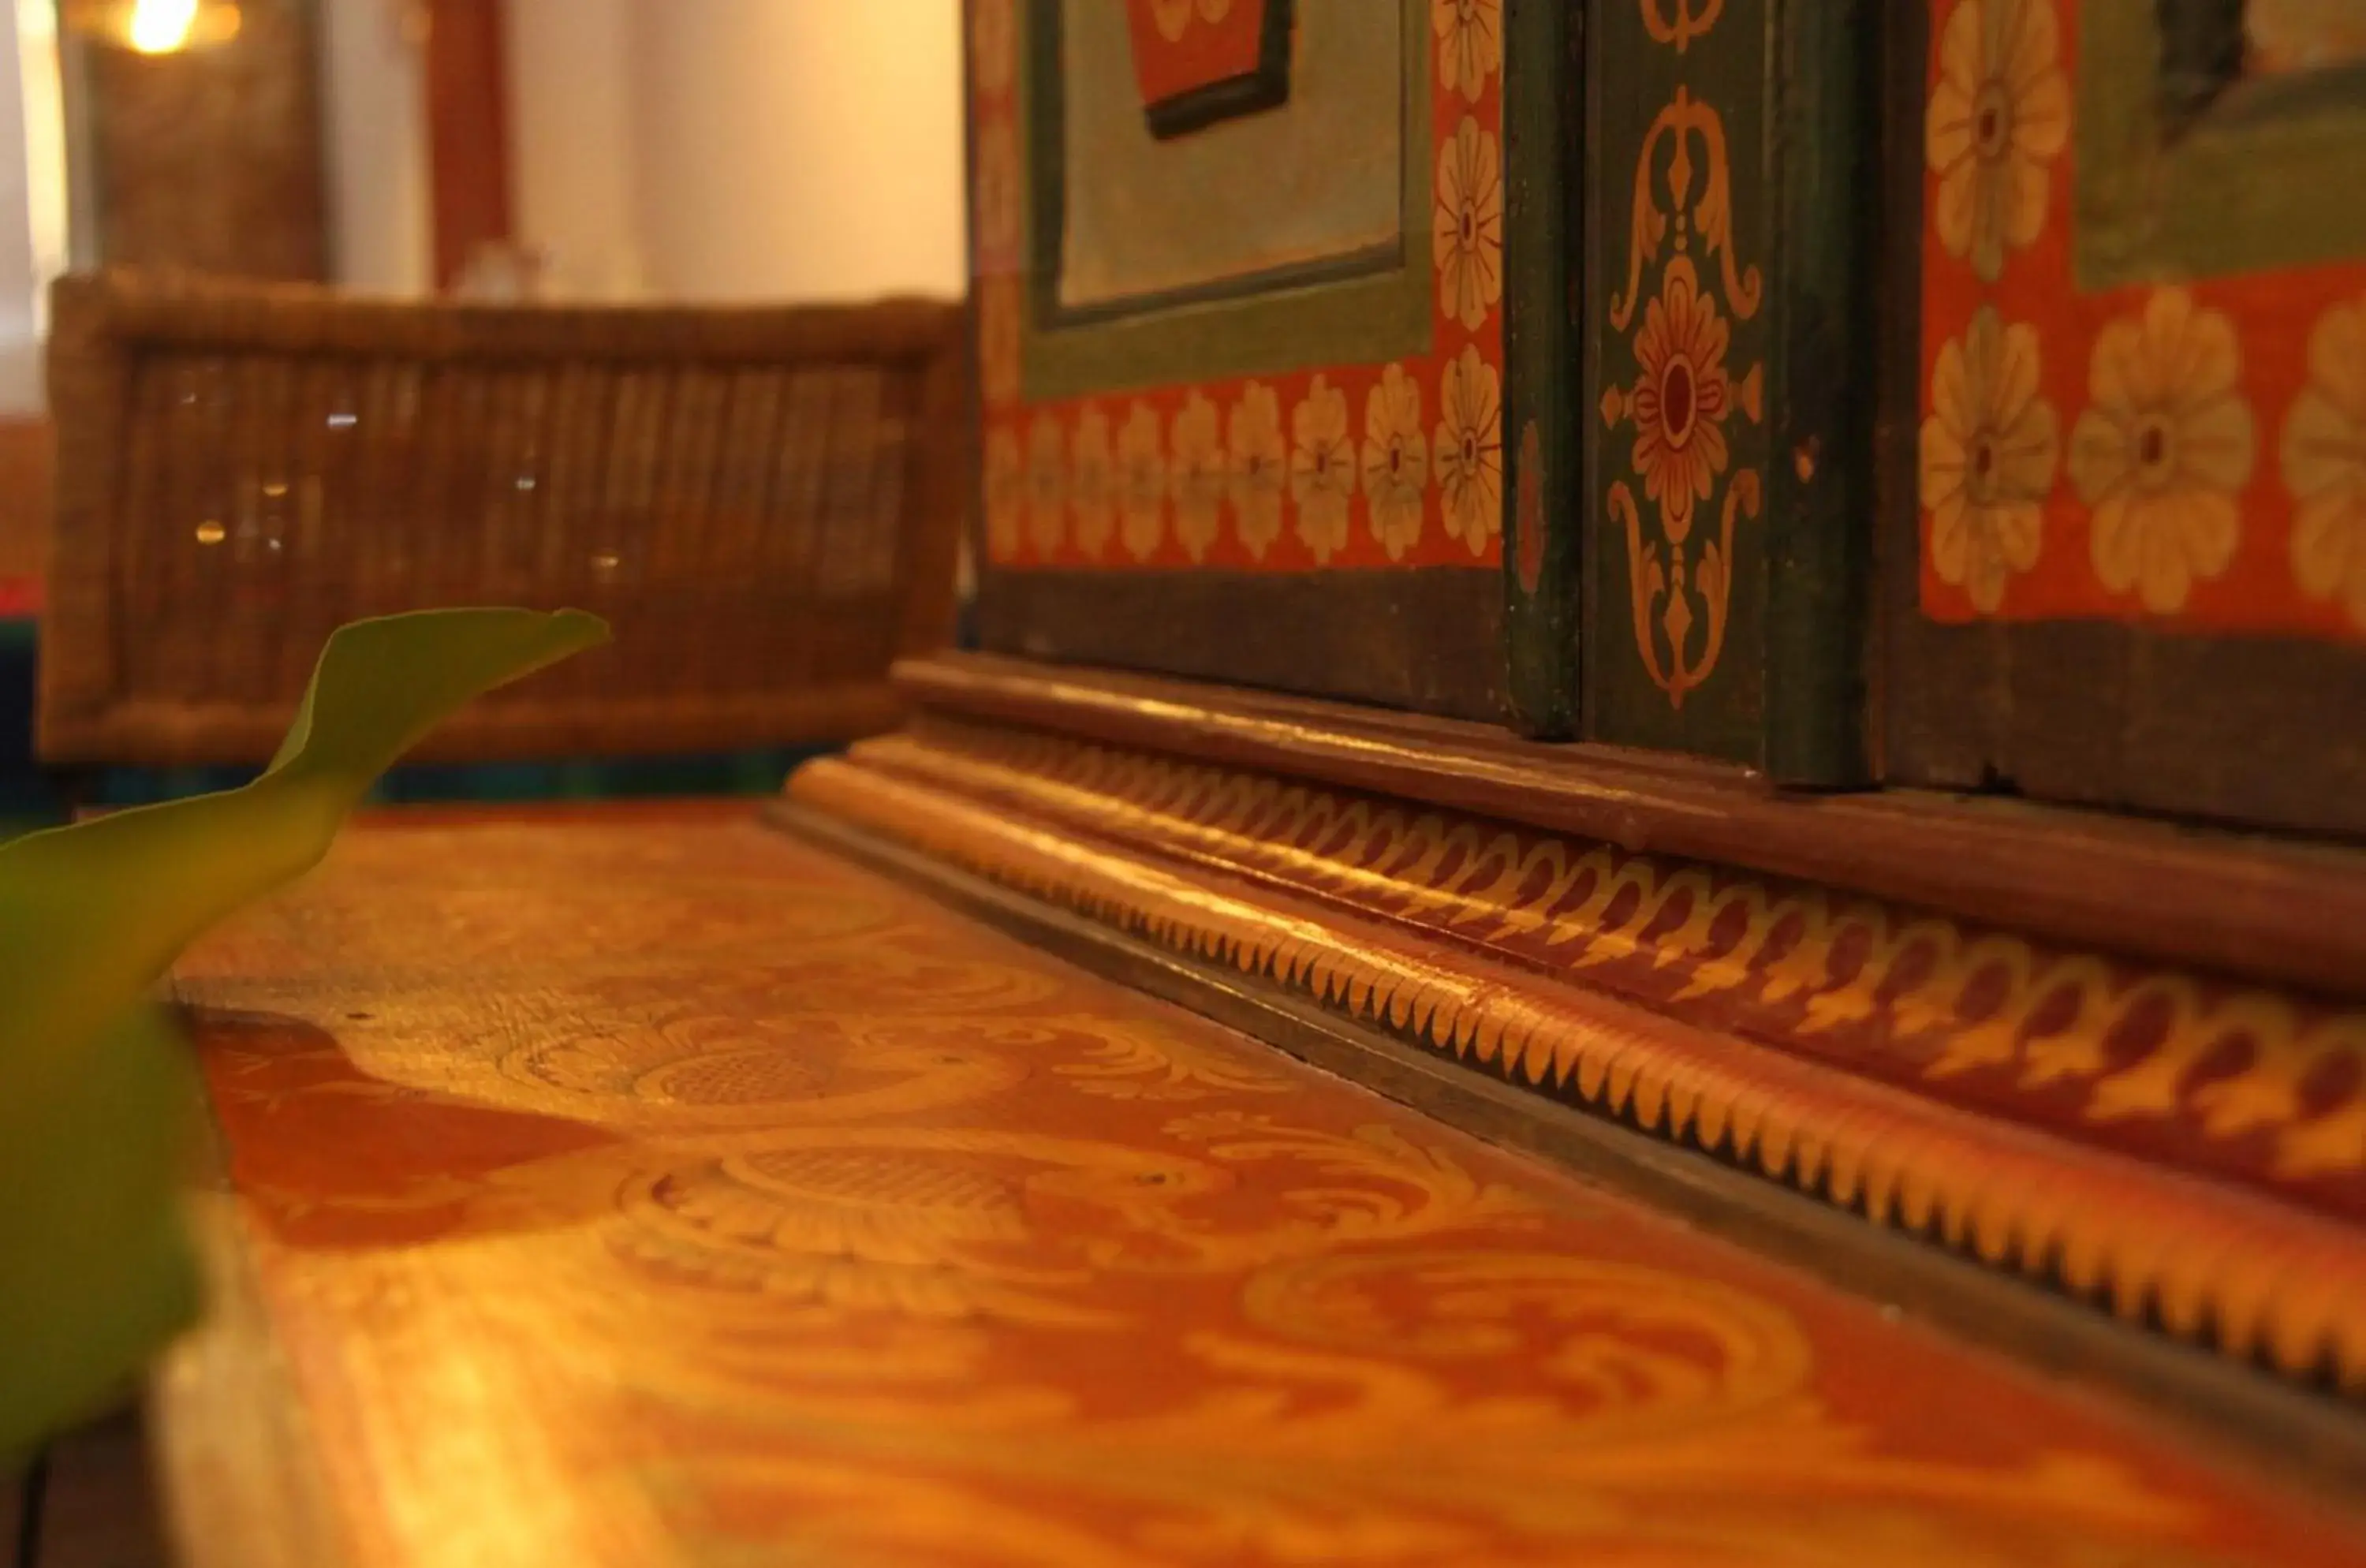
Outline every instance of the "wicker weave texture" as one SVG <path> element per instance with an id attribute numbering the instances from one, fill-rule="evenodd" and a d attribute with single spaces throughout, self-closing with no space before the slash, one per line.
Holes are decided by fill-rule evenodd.
<path id="1" fill-rule="evenodd" d="M 311 289 L 109 275 L 62 282 L 56 296 L 50 378 L 58 429 L 58 499 L 42 685 L 41 753 L 54 761 L 180 762 L 258 760 L 270 754 L 326 635 L 344 620 L 411 608 L 479 603 L 581 606 L 612 619 L 614 646 L 490 697 L 441 737 L 434 754 L 452 758 L 645 754 L 839 739 L 891 724 L 890 661 L 941 643 L 951 630 L 964 425 L 959 307 L 913 299 L 848 308 L 715 310 L 490 307 L 361 301 Z"/>

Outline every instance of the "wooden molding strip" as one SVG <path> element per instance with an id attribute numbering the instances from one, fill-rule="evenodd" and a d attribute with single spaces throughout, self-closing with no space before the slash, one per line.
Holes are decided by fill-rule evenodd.
<path id="1" fill-rule="evenodd" d="M 1522 740 L 1489 727 L 1155 678 L 1053 667 L 987 655 L 942 655 L 899 665 L 896 678 L 917 705 L 1434 804 L 1610 843 L 1851 889 L 2076 944 L 2341 995 L 2366 996 L 2366 856 L 2354 850 L 2179 828 L 2067 809 L 1901 791 L 1835 795 L 1787 794 L 1739 769 L 1593 746 L 1554 746 Z"/>
<path id="2" fill-rule="evenodd" d="M 1465 1132 L 1552 1161 L 1713 1235 L 1948 1332 L 2040 1368 L 2060 1383 L 2143 1405 L 2270 1482 L 2301 1483 L 2350 1506 L 2366 1495 L 2366 1427 L 2355 1407 L 2159 1334 L 2136 1333 L 2077 1302 L 1897 1233 L 1687 1146 L 1639 1134 L 1628 1127 L 1479 1072 L 1225 964 L 1209 964 L 1017 890 L 840 819 L 783 798 L 766 810 L 771 824 L 929 894 L 933 898 L 1132 990 L 1185 1007 Z"/>
<path id="3" fill-rule="evenodd" d="M 2003 933 L 1825 898 L 1820 890 L 1764 886 L 1531 834 L 1525 842 L 1497 824 L 1352 798 L 1287 781 L 941 720 L 802 771 L 791 784 L 796 800 L 987 877 L 1180 952 L 1234 967 L 1443 1055 L 1735 1164 L 1990 1266 L 2045 1280 L 2139 1323 L 2303 1380 L 2366 1391 L 2366 1242 L 2325 1210 L 2348 1208 L 2366 1163 L 2366 1083 L 2332 1107 L 2294 1097 L 2321 1080 L 2299 1066 L 2320 1043 L 2366 1060 L 2349 1018 L 2241 1002 L 2253 1057 L 2235 1066 L 2209 1028 L 2228 998 L 2183 978 L 2128 976 L 2090 954 L 2044 953 Z M 2065 1095 L 2142 1109 L 2147 1085 L 2170 1096 L 2169 1115 L 2146 1126 L 2178 1135 L 2125 1141 L 2110 1115 L 2065 1115 Z M 2245 1123 L 2205 1176 L 2190 1131 L 2216 1113 Z M 2202 1010 L 2146 1043 L 2128 1021 L 2165 998 Z M 2255 1162 L 2248 1189 L 2231 1175 L 2227 1151 Z M 1815 1036 L 1861 1035 L 1858 1047 L 1822 1050 Z"/>

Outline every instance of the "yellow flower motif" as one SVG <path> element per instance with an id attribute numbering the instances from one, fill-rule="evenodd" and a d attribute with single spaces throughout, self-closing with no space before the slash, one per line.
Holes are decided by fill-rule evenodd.
<path id="1" fill-rule="evenodd" d="M 1439 150 L 1433 250 L 1442 312 L 1469 330 L 1480 329 L 1502 296 L 1503 197 L 1498 143 L 1494 135 L 1481 130 L 1475 118 L 1466 116 Z"/>
<path id="2" fill-rule="evenodd" d="M 1315 375 L 1305 397 L 1293 411 L 1290 492 L 1297 508 L 1296 532 L 1319 562 L 1325 562 L 1347 543 L 1349 505 L 1356 481 L 1356 454 L 1350 436 L 1346 396 L 1323 375 Z"/>
<path id="3" fill-rule="evenodd" d="M 2027 324 L 2005 326 L 1994 308 L 1982 307 L 1962 338 L 1942 347 L 1931 387 L 1931 412 L 1920 428 L 1919 487 L 1921 505 L 1931 517 L 1931 560 L 1940 580 L 1964 589 L 1980 613 L 1993 613 L 2002 602 L 2009 573 L 2027 571 L 2037 562 L 2042 544 L 2042 504 L 2054 485 L 2061 452 L 2057 414 L 2039 394 L 2040 346 L 2036 329 Z"/>
<path id="4" fill-rule="evenodd" d="M 1362 485 L 1369 500 L 1371 531 L 1391 560 L 1399 560 L 1419 540 L 1425 519 L 1429 466 L 1429 445 L 1424 426 L 1420 387 L 1400 366 L 1391 364 L 1366 401 L 1362 451 Z"/>
<path id="5" fill-rule="evenodd" d="M 1078 421 L 1072 446 L 1070 479 L 1070 501 L 1076 545 L 1088 559 L 1101 559 L 1110 540 L 1114 525 L 1114 479 L 1110 421 L 1106 412 L 1097 404 L 1087 406 Z"/>
<path id="6" fill-rule="evenodd" d="M 1040 414 L 1030 426 L 1027 482 L 1028 530 L 1030 541 L 1040 559 L 1054 556 L 1065 536 L 1067 482 L 1065 435 L 1055 415 Z"/>
<path id="7" fill-rule="evenodd" d="M 1962 0 L 1949 17 L 1940 42 L 1940 76 L 1928 103 L 1925 158 L 1940 178 L 1932 224 L 1947 253 L 1968 260 L 1977 276 L 1992 281 L 2001 275 L 2007 247 L 2031 244 L 2044 226 L 2050 186 L 2049 164 L 2067 144 L 2070 118 L 2069 90 L 2060 62 L 2056 0 Z"/>
<path id="8" fill-rule="evenodd" d="M 2366 298 L 2332 307 L 2316 323 L 2308 344 L 2309 382 L 2287 416 L 2281 443 L 2284 482 L 2296 501 L 2290 546 L 2294 580 L 2310 597 L 2338 601 L 2353 626 L 2366 629 Z"/>
<path id="9" fill-rule="evenodd" d="M 990 558 L 997 563 L 1009 561 L 1019 555 L 1025 508 L 1026 477 L 1018 434 L 1008 426 L 992 429 L 986 438 L 984 468 L 984 502 Z"/>
<path id="10" fill-rule="evenodd" d="M 1017 278 L 1005 275 L 982 279 L 979 289 L 980 369 L 985 400 L 990 408 L 1005 407 L 1018 400 L 1020 383 L 1021 326 Z"/>
<path id="11" fill-rule="evenodd" d="M 1466 346 L 1442 375 L 1439 400 L 1442 418 L 1434 437 L 1436 465 L 1447 532 L 1476 556 L 1483 555 L 1489 542 L 1500 535 L 1503 470 L 1499 373 L 1471 346 Z"/>
<path id="12" fill-rule="evenodd" d="M 1189 28 L 1192 18 L 1193 0 L 1151 0 L 1154 18 L 1160 36 L 1170 43 L 1179 40 Z"/>
<path id="13" fill-rule="evenodd" d="M 2256 446 L 2252 414 L 2239 389 L 2239 346 L 2234 326 L 2222 312 L 2196 308 L 2188 291 L 2175 288 L 2155 290 L 2140 318 L 2111 321 L 2097 337 L 2090 367 L 2090 406 L 2072 433 L 2067 467 L 2081 496 L 2093 509 L 2090 541 L 2093 564 L 2101 581 L 2115 593 L 2135 590 L 2147 611 L 2164 615 L 2183 609 L 2194 581 L 2220 576 L 2233 558 L 2241 524 L 2236 494 L 2252 475 Z"/>
<path id="14" fill-rule="evenodd" d="M 1017 37 L 1015 0 L 976 0 L 972 12 L 970 38 L 972 79 L 981 97 L 996 98 L 1009 91 L 1014 82 Z"/>
<path id="15" fill-rule="evenodd" d="M 1290 479 L 1290 457 L 1281 432 L 1279 399 L 1271 386 L 1253 381 L 1243 389 L 1239 400 L 1234 404 L 1227 418 L 1228 488 L 1239 536 L 1253 558 L 1261 561 L 1280 534 L 1284 492 Z"/>
<path id="16" fill-rule="evenodd" d="M 1132 405 L 1118 439 L 1121 541 L 1135 559 L 1145 559 L 1157 550 L 1164 530 L 1167 468 L 1162 446 L 1159 416 L 1150 405 L 1137 401 Z"/>
<path id="17" fill-rule="evenodd" d="M 1197 0 L 1198 14 L 1202 20 L 1211 24 L 1222 21 L 1230 13 L 1233 0 Z"/>
<path id="18" fill-rule="evenodd" d="M 1193 389 L 1175 420 L 1170 438 L 1171 460 L 1170 485 L 1175 509 L 1175 532 L 1188 557 L 1196 563 L 1203 558 L 1219 530 L 1222 500 L 1227 487 L 1227 463 L 1216 407 L 1201 391 Z"/>
<path id="19" fill-rule="evenodd" d="M 1020 186 L 1015 128 L 1008 118 L 997 118 L 979 126 L 975 176 L 975 201 L 981 258 L 994 267 L 1007 267 L 1017 258 L 1020 242 Z"/>
<path id="20" fill-rule="evenodd" d="M 1503 56 L 1501 0 L 1432 0 L 1433 30 L 1436 39 L 1440 84 L 1470 99 L 1477 99 L 1488 80 L 1501 66 Z"/>

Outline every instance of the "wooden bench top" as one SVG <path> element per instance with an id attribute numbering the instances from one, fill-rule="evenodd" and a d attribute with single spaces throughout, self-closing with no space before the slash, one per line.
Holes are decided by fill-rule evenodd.
<path id="1" fill-rule="evenodd" d="M 223 1183 L 204 1210 L 217 1309 L 160 1381 L 165 1471 L 190 1563 L 518 1568 L 677 1564 L 1566 1563 L 2329 1564 L 2366 1561 L 2345 1524 L 2122 1413 L 1525 1158 L 1497 1151 L 1237 1034 L 1081 972 L 752 820 L 637 814 L 541 821 L 435 818 L 359 829 L 300 889 L 208 943 L 181 967 L 222 1135 Z"/>

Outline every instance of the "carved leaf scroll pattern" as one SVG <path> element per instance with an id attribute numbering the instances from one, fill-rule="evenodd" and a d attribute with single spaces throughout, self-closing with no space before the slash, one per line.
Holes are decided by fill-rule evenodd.
<path id="1" fill-rule="evenodd" d="M 1641 13 L 1645 27 L 1654 41 L 1673 45 L 1680 55 L 1685 51 L 1693 39 L 1707 35 L 1722 12 L 1724 0 L 1704 0 L 1696 12 L 1694 0 L 1674 0 L 1674 16 L 1668 17 L 1663 0 L 1641 0 Z"/>
<path id="2" fill-rule="evenodd" d="M 1763 421 L 1763 366 L 1753 361 L 1737 376 L 1727 364 L 1732 321 L 1754 319 L 1763 299 L 1761 270 L 1742 264 L 1734 247 L 1730 164 L 1723 119 L 1717 109 L 1681 83 L 1643 139 L 1637 159 L 1627 279 L 1609 300 L 1609 325 L 1630 339 L 1638 370 L 1633 384 L 1606 389 L 1600 408 L 1606 428 L 1634 427 L 1629 477 L 1614 480 L 1606 498 L 1610 519 L 1625 534 L 1632 616 L 1638 649 L 1651 680 L 1675 708 L 1712 676 L 1721 660 L 1730 612 L 1735 533 L 1741 518 L 1757 519 L 1763 504 L 1762 478 L 1753 467 L 1730 472 L 1726 428 L 1737 407 L 1753 424 Z M 1663 0 L 1638 0 L 1647 32 L 1682 55 L 1717 23 L 1723 0 L 1678 0 L 1672 18 Z M 1693 544 L 1696 511 L 1706 505 L 1716 519 L 1715 536 Z M 1717 288 L 1703 286 L 1704 266 Z"/>

